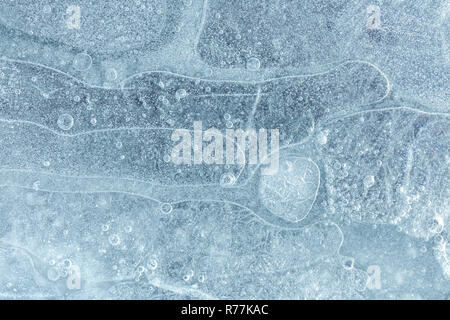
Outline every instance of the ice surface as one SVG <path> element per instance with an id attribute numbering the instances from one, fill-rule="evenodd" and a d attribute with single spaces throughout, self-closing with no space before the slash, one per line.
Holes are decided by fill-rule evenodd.
<path id="1" fill-rule="evenodd" d="M 349 1 L 345 0 L 331 1 L 326 0 L 312 1 L 232 1 L 220 0 L 208 1 L 208 13 L 199 44 L 199 53 L 208 64 L 223 68 L 244 67 L 248 60 L 258 58 L 262 68 L 273 67 L 296 67 L 312 69 L 325 65 L 334 64 L 346 59 L 362 59 L 376 64 L 388 75 L 394 85 L 398 86 L 398 94 L 410 98 L 411 93 L 417 99 L 426 103 L 430 99 L 439 103 L 447 103 L 449 97 L 447 88 L 449 61 L 448 43 L 449 39 L 448 1 L 434 1 L 418 2 L 413 0 L 399 1 Z M 380 15 L 380 27 L 367 28 L 368 17 L 374 17 L 378 11 Z"/>
<path id="2" fill-rule="evenodd" d="M 449 76 L 449 1 L 351 1 L 151 0 L 103 2 L 84 0 L 77 1 L 2 1 L 0 7 L 0 298 L 97 299 L 447 299 L 450 295 L 450 269 Z M 245 163 L 194 163 L 199 149 L 194 125 L 201 120 L 203 135 L 210 128 L 223 135 L 228 130 L 256 131 L 258 152 L 263 148 L 259 129 L 279 131 L 279 149 L 268 143 L 268 156 L 277 157 L 278 171 L 267 176 L 261 153 L 251 162 L 251 150 L 240 150 L 239 140 L 232 140 L 232 150 L 245 153 Z M 172 152 L 177 128 L 188 136 L 194 162 L 175 164 Z"/>

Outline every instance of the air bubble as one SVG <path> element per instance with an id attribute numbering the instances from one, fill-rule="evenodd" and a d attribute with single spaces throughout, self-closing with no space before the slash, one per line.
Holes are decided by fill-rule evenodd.
<path id="1" fill-rule="evenodd" d="M 442 217 L 437 216 L 428 222 L 428 228 L 431 233 L 437 234 L 443 231 L 444 225 L 444 223 Z"/>
<path id="2" fill-rule="evenodd" d="M 183 280 L 187 282 L 194 276 L 194 272 L 195 271 L 191 270 L 190 271 L 188 274 L 184 275 Z"/>
<path id="3" fill-rule="evenodd" d="M 187 95 L 187 91 L 184 89 L 180 89 L 176 91 L 175 95 L 177 100 L 180 100 L 186 97 Z"/>
<path id="4" fill-rule="evenodd" d="M 161 96 L 158 97 L 158 100 L 162 102 L 163 105 L 168 106 L 170 102 L 169 101 L 166 97 L 161 95 Z"/>
<path id="5" fill-rule="evenodd" d="M 366 176 L 364 179 L 363 184 L 364 182 L 364 187 L 367 189 L 371 188 L 375 183 L 375 180 L 373 175 L 369 175 L 371 176 Z"/>
<path id="6" fill-rule="evenodd" d="M 173 209 L 171 204 L 169 203 L 163 203 L 162 205 L 161 203 L 160 209 L 161 213 L 166 214 L 167 214 L 171 213 Z"/>
<path id="7" fill-rule="evenodd" d="M 69 259 L 64 259 L 63 262 L 64 267 L 66 268 L 70 268 L 72 265 L 72 261 Z"/>
<path id="8" fill-rule="evenodd" d="M 325 132 L 320 132 L 317 136 L 317 142 L 321 145 L 325 145 L 327 142 L 327 133 Z"/>
<path id="9" fill-rule="evenodd" d="M 154 270 L 156 270 L 158 266 L 157 260 L 156 259 L 152 259 L 148 262 L 147 267 L 148 265 L 149 269 Z"/>
<path id="10" fill-rule="evenodd" d="M 43 8 L 43 12 L 47 14 L 51 13 L 52 11 L 52 9 L 50 5 L 44 5 Z"/>
<path id="11" fill-rule="evenodd" d="M 120 237 L 116 234 L 114 234 L 109 237 L 109 242 L 112 246 L 116 246 L 120 244 L 121 242 Z"/>
<path id="12" fill-rule="evenodd" d="M 348 270 L 349 270 L 353 269 L 354 265 L 354 258 L 346 258 L 343 262 L 343 267 Z"/>
<path id="13" fill-rule="evenodd" d="M 139 266 L 137 270 L 138 274 L 141 275 L 146 271 L 145 267 L 143 266 Z"/>
<path id="14" fill-rule="evenodd" d="M 117 71 L 113 68 L 110 68 L 105 71 L 105 77 L 107 81 L 115 81 L 118 77 Z"/>
<path id="15" fill-rule="evenodd" d="M 234 175 L 230 173 L 223 174 L 220 180 L 220 185 L 223 187 L 227 187 L 233 185 L 235 183 L 235 179 L 236 180 Z"/>
<path id="16" fill-rule="evenodd" d="M 65 131 L 69 130 L 73 127 L 74 123 L 74 120 L 72 116 L 68 114 L 64 114 L 60 115 L 57 121 L 57 124 L 60 129 Z"/>
<path id="17" fill-rule="evenodd" d="M 440 235 L 438 235 L 434 237 L 433 241 L 434 245 L 438 247 L 439 249 L 444 243 L 444 238 Z"/>

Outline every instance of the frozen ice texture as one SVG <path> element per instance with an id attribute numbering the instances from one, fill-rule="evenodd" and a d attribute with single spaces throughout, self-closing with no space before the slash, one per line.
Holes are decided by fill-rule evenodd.
<path id="1" fill-rule="evenodd" d="M 97 1 L 16 1 L 0 2 L 0 298 L 5 299 L 357 299 L 450 299 L 449 57 L 449 1 L 354 1 L 150 0 L 105 2 Z M 261 163 L 175 164 L 171 159 L 174 129 L 182 129 L 194 137 L 194 121 L 202 121 L 203 130 L 279 130 L 279 169 L 275 175 L 263 175 Z"/>

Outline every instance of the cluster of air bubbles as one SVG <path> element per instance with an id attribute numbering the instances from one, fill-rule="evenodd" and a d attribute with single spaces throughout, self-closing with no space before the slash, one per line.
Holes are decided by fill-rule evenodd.
<path id="1" fill-rule="evenodd" d="M 375 179 L 373 175 L 369 175 L 364 178 L 363 182 L 365 189 L 370 189 L 375 183 Z"/>

